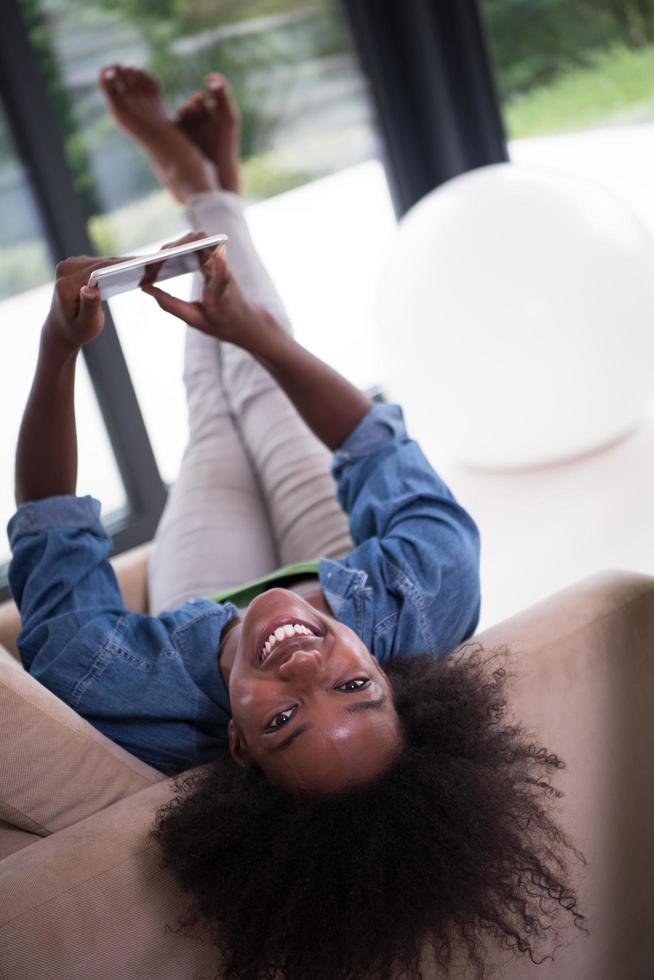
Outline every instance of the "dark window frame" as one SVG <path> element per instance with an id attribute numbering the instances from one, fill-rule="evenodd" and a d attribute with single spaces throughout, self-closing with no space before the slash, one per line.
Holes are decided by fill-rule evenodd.
<path id="1" fill-rule="evenodd" d="M 76 191 L 66 158 L 54 108 L 48 94 L 17 0 L 3 0 L 3 26 L 0 32 L 0 93 L 13 139 L 22 162 L 26 169 L 53 265 L 71 255 L 95 254 L 87 232 L 87 215 Z M 112 553 L 119 553 L 150 539 L 154 533 L 167 496 L 167 490 L 159 472 L 110 311 L 106 309 L 106 327 L 97 339 L 82 349 L 129 505 L 125 510 L 109 515 L 106 524 L 112 539 Z M 0 598 L 8 596 L 7 586 L 2 583 Z"/>

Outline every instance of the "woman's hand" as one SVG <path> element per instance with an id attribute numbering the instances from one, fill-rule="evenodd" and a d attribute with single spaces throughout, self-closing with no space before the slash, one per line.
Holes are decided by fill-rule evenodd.
<path id="1" fill-rule="evenodd" d="M 77 355 L 81 347 L 95 338 L 102 329 L 104 322 L 99 289 L 86 287 L 91 271 L 121 260 L 82 256 L 59 263 L 56 269 L 56 282 L 50 310 L 43 328 L 35 375 L 20 429 L 16 454 L 15 487 L 17 504 L 50 496 L 74 494 L 76 489 L 77 467 L 77 450 L 74 391 Z"/>
<path id="2" fill-rule="evenodd" d="M 205 283 L 201 300 L 190 302 L 174 297 L 154 285 L 144 283 L 142 290 L 152 296 L 161 308 L 201 331 L 223 341 L 227 341 L 256 354 L 264 354 L 277 339 L 285 336 L 284 330 L 271 313 L 262 306 L 248 301 L 227 267 L 225 244 L 215 249 L 199 251 L 199 269 Z M 203 231 L 186 236 L 164 248 L 205 237 Z"/>
<path id="3" fill-rule="evenodd" d="M 371 400 L 335 371 L 295 342 L 270 312 L 263 306 L 249 301 L 241 291 L 226 265 L 225 248 L 223 244 L 210 253 L 201 253 L 201 271 L 205 282 L 201 301 L 188 302 L 171 296 L 155 286 L 143 284 L 142 289 L 154 297 L 161 308 L 194 327 L 218 339 L 230 342 L 248 351 L 272 376 L 289 398 L 306 423 L 329 449 L 335 450 L 353 430 L 372 406 Z M 204 235 L 200 233 L 184 237 L 185 242 Z"/>
<path id="4" fill-rule="evenodd" d="M 80 256 L 67 259 L 56 266 L 56 280 L 50 310 L 44 326 L 44 339 L 55 344 L 63 350 L 74 353 L 97 336 L 103 328 L 105 319 L 101 304 L 100 289 L 87 287 L 87 283 L 92 271 L 125 260 L 123 259 Z"/>
<path id="5" fill-rule="evenodd" d="M 88 256 L 81 256 L 64 260 L 56 266 L 56 280 L 50 310 L 44 326 L 44 334 L 47 339 L 72 352 L 76 352 L 100 333 L 104 325 L 104 313 L 102 309 L 99 289 L 87 287 L 87 282 L 92 271 L 108 263 Z"/>

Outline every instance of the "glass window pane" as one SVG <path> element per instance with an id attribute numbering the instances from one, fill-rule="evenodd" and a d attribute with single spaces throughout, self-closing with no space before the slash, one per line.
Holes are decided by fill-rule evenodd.
<path id="1" fill-rule="evenodd" d="M 0 483 L 0 522 L 4 528 L 14 511 L 14 458 L 19 427 L 35 368 L 40 331 L 50 304 L 53 272 L 39 218 L 27 176 L 17 157 L 4 114 L 0 107 L 0 202 L 3 219 L 0 225 L 0 315 L 3 325 L 3 357 L 0 440 L 0 457 L 2 468 Z M 76 395 L 78 426 L 79 464 L 78 493 L 102 494 L 105 514 L 124 509 L 128 504 L 92 387 L 82 359 L 80 359 Z M 9 560 L 8 544 L 5 535 L 0 544 L 0 566 Z"/>
<path id="2" fill-rule="evenodd" d="M 537 6 L 528 0 L 484 0 L 484 9 L 496 60 L 507 128 L 511 137 L 516 138 L 654 121 L 654 7 L 648 1 L 618 0 L 600 5 L 589 0 L 554 0 Z"/>
<path id="3" fill-rule="evenodd" d="M 0 211 L 2 218 L 0 225 L 0 301 L 19 292 L 33 288 L 49 281 L 51 274 L 51 268 L 46 247 L 43 238 L 38 214 L 36 210 L 25 171 L 16 157 L 3 108 L 0 104 Z"/>
<path id="4" fill-rule="evenodd" d="M 36 0 L 33 33 L 39 31 L 41 56 L 48 64 L 71 168 L 90 215 L 90 235 L 100 254 L 120 254 L 153 248 L 188 229 L 183 208 L 159 185 L 142 150 L 115 127 L 96 84 L 99 68 L 112 61 L 148 68 L 160 78 L 171 113 L 200 86 L 205 73 L 217 70 L 229 77 L 241 111 L 244 190 L 254 237 L 291 314 L 299 339 L 366 387 L 379 381 L 371 311 L 374 286 L 395 222 L 364 82 L 340 4 L 333 0 L 222 0 L 211 4 L 198 0 L 172 5 L 152 4 L 143 0 Z M 159 311 L 150 298 L 130 292 L 110 304 L 162 477 L 174 480 L 186 439 L 186 411 L 182 382 L 183 326 Z M 188 291 L 188 282 L 178 281 L 177 290 Z"/>
<path id="5" fill-rule="evenodd" d="M 496 63 L 505 124 L 510 138 L 510 155 L 513 162 L 551 166 L 591 178 L 618 192 L 654 228 L 654 197 L 652 193 L 649 149 L 654 131 L 654 4 L 625 0 L 599 5 L 589 0 L 553 0 L 545 4 L 535 4 L 529 0 L 484 0 L 483 7 Z"/>

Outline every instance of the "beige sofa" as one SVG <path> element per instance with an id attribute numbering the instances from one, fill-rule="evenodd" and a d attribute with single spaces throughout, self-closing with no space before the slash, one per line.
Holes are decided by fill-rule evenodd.
<path id="1" fill-rule="evenodd" d="M 0 708 L 0 977 L 4 980 L 168 980 L 215 976 L 212 949 L 170 931 L 186 903 L 169 876 L 158 867 L 157 852 L 146 836 L 156 808 L 170 797 L 171 781 L 116 746 L 25 673 L 16 658 L 17 614 L 9 603 L 0 609 Z M 568 762 L 556 784 L 565 792 L 557 814 L 589 861 L 576 878 L 582 909 L 589 918 L 589 938 L 571 928 L 562 932 L 556 957 L 537 966 L 500 951 L 494 957 L 495 975 L 516 980 L 651 980 L 654 976 L 654 578 L 628 573 L 604 573 L 567 589 L 478 637 L 487 646 L 510 644 L 516 655 L 512 688 L 513 713 L 544 744 Z M 146 547 L 116 562 L 127 606 L 144 610 Z M 459 980 L 466 974 L 460 968 L 449 974 Z"/>

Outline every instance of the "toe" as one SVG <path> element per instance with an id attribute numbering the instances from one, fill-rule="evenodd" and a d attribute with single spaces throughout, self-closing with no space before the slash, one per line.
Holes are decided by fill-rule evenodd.
<path id="1" fill-rule="evenodd" d="M 217 73 L 213 73 L 205 77 L 205 83 L 211 108 L 217 117 L 224 123 L 235 123 L 239 121 L 240 115 L 237 105 L 233 98 L 230 84 L 224 76 Z"/>
<path id="2" fill-rule="evenodd" d="M 137 82 L 137 71 L 131 67 L 121 67 L 120 73 L 122 76 L 125 84 L 128 89 L 133 89 Z"/>
<path id="3" fill-rule="evenodd" d="M 182 126 L 186 125 L 193 126 L 199 119 L 206 110 L 204 99 L 201 92 L 196 92 L 178 109 L 177 117 Z"/>
<path id="4" fill-rule="evenodd" d="M 101 87 L 106 90 L 112 89 L 117 75 L 117 65 L 113 63 L 104 66 L 99 70 L 98 77 L 98 81 Z"/>
<path id="5" fill-rule="evenodd" d="M 123 69 L 127 86 L 133 91 L 150 91 L 154 84 L 154 79 L 144 70 L 140 68 L 130 66 Z"/>
<path id="6" fill-rule="evenodd" d="M 125 92 L 127 87 L 124 67 L 116 62 L 105 69 L 103 75 L 104 83 L 103 87 L 109 96 L 114 98 L 119 97 Z"/>
<path id="7" fill-rule="evenodd" d="M 180 127 L 190 135 L 194 131 L 197 120 L 197 114 L 193 107 L 183 106 L 178 110 L 176 120 L 179 127 Z"/>
<path id="8" fill-rule="evenodd" d="M 180 106 L 177 112 L 177 121 L 182 124 L 189 122 L 193 115 L 193 108 L 187 102 Z"/>
<path id="9" fill-rule="evenodd" d="M 196 91 L 183 102 L 179 108 L 178 113 L 180 116 L 185 113 L 191 109 L 199 92 Z"/>
<path id="10" fill-rule="evenodd" d="M 214 92 L 219 90 L 227 84 L 225 76 L 219 73 L 212 72 L 206 75 L 204 80 L 205 86 L 208 90 Z"/>
<path id="11" fill-rule="evenodd" d="M 123 66 L 119 64 L 115 64 L 115 75 L 112 80 L 113 84 L 113 91 L 114 95 L 118 96 L 122 94 L 127 90 L 128 84 L 126 74 L 127 69 Z"/>
<path id="12" fill-rule="evenodd" d="M 222 75 L 215 73 L 211 73 L 205 77 L 205 96 L 208 102 L 212 107 L 223 105 L 227 94 L 227 86 L 226 79 Z"/>
<path id="13" fill-rule="evenodd" d="M 154 94 L 159 94 L 159 84 L 157 78 L 151 73 L 143 69 L 137 70 L 139 78 L 139 83 L 142 88 Z"/>
<path id="14" fill-rule="evenodd" d="M 132 94 L 158 97 L 160 94 L 159 85 L 156 77 L 145 70 L 137 67 L 117 65 L 116 67 L 118 79 L 122 77 L 125 89 Z"/>

